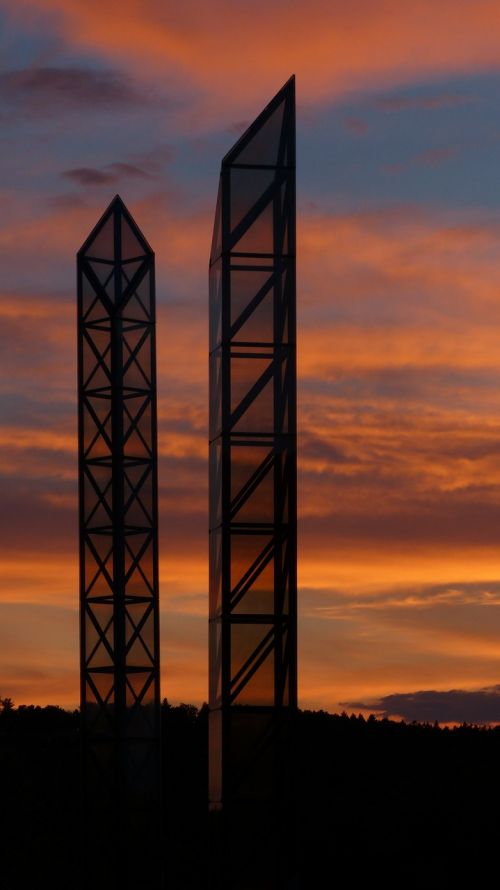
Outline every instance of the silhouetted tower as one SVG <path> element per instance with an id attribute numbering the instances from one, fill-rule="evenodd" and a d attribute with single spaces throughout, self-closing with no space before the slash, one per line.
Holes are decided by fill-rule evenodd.
<path id="1" fill-rule="evenodd" d="M 213 884 L 233 888 L 279 888 L 288 886 L 291 838 L 290 764 L 288 758 L 287 727 L 297 699 L 296 620 L 296 475 L 295 84 L 292 77 L 222 160 L 210 266 L 210 801 L 212 811 L 221 810 L 222 838 L 219 853 L 222 871 L 213 878 Z"/>
<path id="2" fill-rule="evenodd" d="M 160 762 L 157 465 L 154 254 L 120 198 L 116 196 L 77 254 L 78 284 L 79 507 L 80 525 L 81 691 L 85 816 L 86 887 L 160 888 L 161 880 L 159 831 L 161 803 Z"/>

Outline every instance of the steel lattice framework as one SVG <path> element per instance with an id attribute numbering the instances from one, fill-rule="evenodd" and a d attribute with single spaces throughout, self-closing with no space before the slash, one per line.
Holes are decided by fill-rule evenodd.
<path id="1" fill-rule="evenodd" d="M 155 887 L 159 885 L 158 842 L 160 807 L 160 760 L 157 483 L 154 254 L 120 198 L 116 196 L 78 253 L 78 349 L 81 653 L 81 699 L 88 886 Z"/>
<path id="2" fill-rule="evenodd" d="M 210 264 L 210 802 L 212 811 L 221 809 L 226 826 L 221 854 L 234 862 L 213 881 L 221 886 L 274 888 L 286 885 L 273 849 L 280 844 L 276 814 L 286 799 L 287 769 L 283 729 L 297 701 L 296 615 L 296 477 L 295 214 L 295 83 L 292 77 L 222 160 Z M 257 885 L 249 873 L 253 866 L 259 873 Z"/>

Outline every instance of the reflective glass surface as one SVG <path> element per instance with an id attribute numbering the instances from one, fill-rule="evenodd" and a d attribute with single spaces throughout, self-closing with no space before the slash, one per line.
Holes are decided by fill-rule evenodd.
<path id="1" fill-rule="evenodd" d="M 292 605 L 295 601 L 296 522 L 295 509 L 295 257 L 294 88 L 291 80 L 223 159 L 219 185 L 209 279 L 210 337 L 210 680 L 211 735 L 210 796 L 216 808 L 223 801 L 251 800 L 262 801 L 271 795 L 276 775 L 273 748 L 266 745 L 262 732 L 269 732 L 279 707 L 296 702 L 296 690 L 289 685 L 296 672 L 289 669 L 295 658 Z"/>
<path id="2" fill-rule="evenodd" d="M 251 139 L 241 139 L 242 145 L 240 150 L 235 152 L 232 162 L 238 164 L 263 165 L 277 165 L 280 159 L 279 154 L 283 131 L 285 100 L 283 100 L 274 111 L 270 114 L 253 135 Z"/>
<path id="3" fill-rule="evenodd" d="M 87 247 L 85 253 L 87 257 L 93 257 L 113 261 L 115 256 L 115 248 L 114 231 L 115 215 L 111 214 L 104 222 L 101 226 L 100 230 L 96 232 L 91 242 Z"/>

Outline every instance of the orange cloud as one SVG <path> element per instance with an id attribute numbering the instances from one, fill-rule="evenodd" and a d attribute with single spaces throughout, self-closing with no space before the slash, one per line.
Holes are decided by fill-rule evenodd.
<path id="1" fill-rule="evenodd" d="M 346 308 L 359 328 L 373 327 L 378 317 L 390 336 L 395 322 L 445 322 L 453 328 L 460 320 L 478 318 L 478 310 L 488 310 L 488 320 L 499 317 L 497 294 L 500 282 L 497 249 L 500 227 L 495 216 L 473 211 L 451 214 L 443 210 L 423 205 L 380 207 L 371 211 L 347 214 L 303 213 L 299 215 L 299 310 L 307 326 L 307 308 L 312 303 L 317 313 L 326 310 L 336 318 L 345 316 Z"/>
<path id="2" fill-rule="evenodd" d="M 355 695 L 347 700 L 359 700 L 359 690 L 368 690 L 364 700 L 386 694 L 395 688 L 405 693 L 422 689 L 473 688 L 491 683 L 500 670 L 498 588 L 492 604 L 488 604 L 487 587 L 483 590 L 479 582 L 456 592 L 449 603 L 444 590 L 411 585 L 400 591 L 395 590 L 389 604 L 387 591 L 380 590 L 355 600 L 348 594 L 340 596 L 332 590 L 315 591 L 312 601 L 310 591 L 304 590 L 302 618 L 301 696 L 317 706 L 326 701 L 331 709 L 342 709 L 343 689 L 351 689 Z M 326 604 L 333 603 L 333 609 L 321 609 L 321 598 Z M 404 597 L 420 601 L 409 606 Z"/>
<path id="3" fill-rule="evenodd" d="M 498 67 L 500 44 L 500 10 L 495 0 L 477 0 L 473 4 L 444 0 L 437 5 L 429 0 L 418 0 L 410 5 L 393 0 L 376 3 L 367 0 L 348 5 L 342 0 L 313 0 L 307 4 L 277 0 L 272 5 L 259 0 L 243 5 L 224 0 L 168 5 L 155 0 L 112 0 L 104 5 L 96 0 L 75 0 L 71 3 L 56 0 L 19 0 L 13 13 L 18 19 L 36 13 L 43 23 L 44 15 L 55 15 L 64 36 L 74 46 L 93 50 L 139 73 L 170 78 L 180 91 L 187 81 L 204 91 L 209 112 L 221 114 L 221 99 L 224 103 L 223 113 L 239 108 L 239 114 L 267 97 L 294 71 L 299 78 L 300 95 L 310 101 L 322 100 L 364 88 L 420 80 L 431 75 L 479 71 Z"/>
<path id="4" fill-rule="evenodd" d="M 16 450 L 24 451 L 43 450 L 74 453 L 75 447 L 75 440 L 74 431 L 63 431 L 56 429 L 35 430 L 27 427 L 2 427 L 0 434 L 0 447 L 7 451 Z"/>
<path id="5" fill-rule="evenodd" d="M 445 212 L 420 206 L 362 214 L 302 215 L 299 290 L 300 532 L 299 545 L 302 621 L 301 702 L 332 707 L 339 701 L 414 689 L 417 685 L 487 685 L 498 680 L 499 659 L 491 633 L 499 604 L 484 595 L 497 577 L 500 488 L 497 336 L 499 317 L 498 223 L 466 212 L 452 220 Z M 161 551 L 165 695 L 199 702 L 206 697 L 207 483 L 207 325 L 206 270 L 211 211 L 186 212 L 179 227 L 173 208 L 163 209 L 156 195 L 132 207 L 145 233 L 157 231 L 159 372 Z M 65 607 L 75 612 L 77 596 L 75 341 L 75 300 L 10 294 L 0 303 L 4 372 L 1 385 L 15 414 L 0 426 L 0 467 L 4 492 L 0 601 L 6 604 Z M 20 618 L 11 638 L 19 641 L 19 656 L 0 665 L 7 687 L 1 692 L 26 701 L 76 701 L 77 678 L 76 652 L 68 623 L 61 622 L 61 645 L 53 649 L 31 638 Z M 92 207 L 47 211 L 41 226 L 47 257 L 55 262 L 71 241 L 75 250 L 103 208 Z M 19 264 L 40 250 L 36 224 L 25 230 L 20 222 L 4 220 L 4 244 Z M 469 592 L 467 602 L 439 593 L 426 620 L 413 617 L 430 609 L 419 598 L 419 589 L 432 584 L 447 588 L 483 583 L 483 592 Z M 471 609 L 480 602 L 485 622 L 467 632 L 436 613 L 441 610 Z M 34 384 L 37 408 L 24 412 L 22 398 L 33 398 Z M 22 661 L 33 664 L 33 675 L 22 678 Z"/>

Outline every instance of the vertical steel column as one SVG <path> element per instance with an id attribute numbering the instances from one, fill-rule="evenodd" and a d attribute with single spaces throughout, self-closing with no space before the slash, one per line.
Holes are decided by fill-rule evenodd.
<path id="1" fill-rule="evenodd" d="M 84 834 L 85 886 L 96 888 L 161 888 L 161 827 L 158 559 L 157 448 L 154 254 L 120 198 L 116 196 L 78 253 L 78 385 L 82 753 L 84 792 Z"/>
<path id="2" fill-rule="evenodd" d="M 222 160 L 210 266 L 210 807 L 222 823 L 221 870 L 212 883 L 229 888 L 279 888 L 288 886 L 290 875 L 290 772 L 286 734 L 290 716 L 297 704 L 296 609 L 296 486 L 295 87 L 292 77 Z"/>

